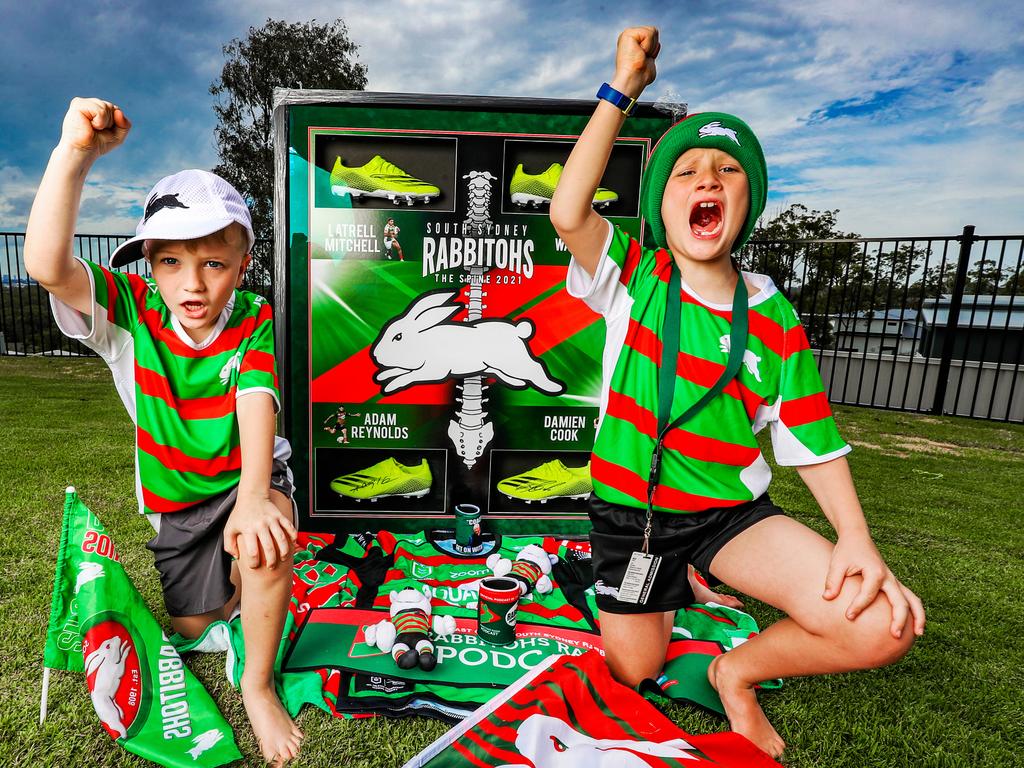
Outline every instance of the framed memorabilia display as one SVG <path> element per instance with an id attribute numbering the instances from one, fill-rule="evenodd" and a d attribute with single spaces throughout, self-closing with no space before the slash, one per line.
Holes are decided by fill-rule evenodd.
<path id="1" fill-rule="evenodd" d="M 514 533 L 586 531 L 586 499 L 591 490 L 589 460 L 599 414 L 604 328 L 601 318 L 564 291 L 569 254 L 548 220 L 548 205 L 566 159 L 593 110 L 595 102 L 527 99 L 281 90 L 276 104 L 276 195 L 275 306 L 285 434 L 291 442 L 302 529 L 362 531 L 370 518 L 395 531 L 452 526 L 456 509 L 476 511 L 487 530 Z M 654 143 L 673 121 L 673 114 L 642 103 L 624 126 L 593 204 L 615 224 L 642 239 L 639 193 L 642 170 Z"/>

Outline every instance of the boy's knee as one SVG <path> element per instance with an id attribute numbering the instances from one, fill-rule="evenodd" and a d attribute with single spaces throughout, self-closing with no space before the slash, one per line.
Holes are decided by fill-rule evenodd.
<path id="1" fill-rule="evenodd" d="M 905 656 L 912 646 L 916 638 L 913 629 L 912 619 L 908 619 L 899 638 L 894 637 L 891 631 L 891 611 L 888 603 L 881 595 L 877 602 L 853 621 L 843 618 L 843 644 L 851 658 L 858 667 L 863 669 L 883 667 L 895 663 Z"/>
<path id="2" fill-rule="evenodd" d="M 658 660 L 657 656 L 643 652 L 621 653 L 606 649 L 606 661 L 613 678 L 622 684 L 634 688 L 647 678 L 656 679 L 661 672 L 664 660 Z"/>
<path id="3" fill-rule="evenodd" d="M 904 657 L 912 647 L 916 639 L 913 629 L 912 621 L 908 620 L 903 628 L 899 638 L 894 637 L 890 630 L 890 622 L 885 622 L 883 627 L 876 631 L 877 640 L 870 660 L 873 667 L 880 667 L 895 663 Z"/>

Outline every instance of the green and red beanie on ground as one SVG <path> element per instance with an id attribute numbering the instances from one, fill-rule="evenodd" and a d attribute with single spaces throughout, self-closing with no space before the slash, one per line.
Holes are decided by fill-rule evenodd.
<path id="1" fill-rule="evenodd" d="M 750 203 L 746 221 L 732 246 L 734 252 L 740 249 L 750 237 L 765 206 L 767 195 L 767 167 L 761 146 L 756 136 L 747 124 L 733 115 L 719 112 L 704 112 L 690 115 L 671 127 L 658 141 L 645 168 L 641 188 L 641 210 L 650 226 L 652 237 L 659 247 L 667 247 L 666 232 L 661 213 L 664 190 L 676 160 L 690 148 L 715 148 L 727 153 L 738 161 L 747 175 L 750 193 Z"/>

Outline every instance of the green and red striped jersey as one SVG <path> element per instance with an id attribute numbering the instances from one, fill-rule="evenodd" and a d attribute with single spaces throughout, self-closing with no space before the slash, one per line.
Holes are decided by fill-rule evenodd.
<path id="1" fill-rule="evenodd" d="M 658 511 L 687 513 L 737 505 L 760 496 L 768 489 L 772 474 L 754 435 L 770 424 L 774 456 L 779 465 L 806 465 L 825 462 L 846 454 L 850 449 L 838 433 L 809 342 L 795 310 L 767 276 L 744 272 L 744 279 L 754 288 L 749 295 L 749 334 L 740 373 L 701 412 L 666 436 L 659 484 L 653 503 Z M 662 357 L 662 325 L 665 314 L 672 257 L 669 251 L 644 249 L 637 241 L 610 224 L 604 254 L 593 278 L 572 261 L 567 279 L 567 291 L 604 316 L 607 328 L 603 365 L 602 415 L 591 464 L 595 493 L 607 502 L 646 509 L 648 475 L 657 432 L 658 370 Z M 732 306 L 707 302 L 682 281 L 680 345 L 671 417 L 676 418 L 713 386 L 725 367 L 729 352 Z"/>
<path id="2" fill-rule="evenodd" d="M 271 308 L 261 296 L 236 289 L 207 340 L 197 344 L 187 335 L 164 302 L 154 282 L 141 276 L 109 271 L 103 267 L 83 260 L 91 280 L 93 301 L 91 316 L 83 315 L 51 296 L 52 310 L 60 330 L 98 353 L 110 367 L 118 393 L 136 425 L 136 474 L 140 511 L 149 514 L 177 511 L 233 488 L 238 482 L 242 463 L 235 399 L 249 393 L 266 392 L 279 402 Z M 287 441 L 277 437 L 274 448 L 275 458 L 287 459 L 290 453 Z"/>

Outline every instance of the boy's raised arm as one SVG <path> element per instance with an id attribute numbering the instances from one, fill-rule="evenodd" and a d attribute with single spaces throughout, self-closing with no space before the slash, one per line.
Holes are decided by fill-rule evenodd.
<path id="1" fill-rule="evenodd" d="M 75 225 L 85 179 L 94 161 L 123 142 L 130 128 L 130 123 L 122 111 L 112 103 L 92 98 L 74 98 L 64 119 L 60 141 L 52 153 L 35 198 L 27 226 L 24 249 L 24 261 L 28 274 L 58 299 L 82 312 L 91 310 L 91 298 L 88 275 L 74 260 L 72 246 Z"/>
<path id="2" fill-rule="evenodd" d="M 625 118 L 620 110 L 607 101 L 599 100 L 593 115 L 569 156 L 551 202 L 550 217 L 553 225 L 573 257 L 592 276 L 601 258 L 607 230 L 604 220 L 592 207 L 593 196 L 605 171 L 612 147 Z M 615 76 L 609 85 L 632 98 L 639 98 L 644 88 L 656 78 L 655 59 L 660 49 L 657 29 L 653 27 L 635 27 L 624 30 L 618 37 Z"/>

